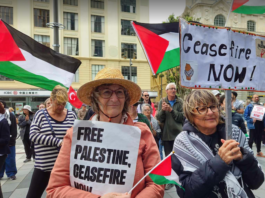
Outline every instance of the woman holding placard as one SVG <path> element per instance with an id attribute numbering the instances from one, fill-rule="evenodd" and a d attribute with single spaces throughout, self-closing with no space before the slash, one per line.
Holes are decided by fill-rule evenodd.
<path id="1" fill-rule="evenodd" d="M 138 127 L 141 132 L 141 134 L 136 165 L 135 175 L 133 179 L 133 186 L 150 170 L 160 161 L 159 152 L 152 134 L 146 124 L 136 122 L 135 124 L 128 114 L 128 106 L 136 103 L 141 96 L 141 90 L 139 86 L 131 81 L 125 80 L 119 69 L 105 68 L 99 72 L 95 78 L 95 80 L 85 84 L 78 90 L 78 98 L 84 103 L 92 107 L 95 114 L 90 120 L 94 121 L 107 122 Z M 135 198 L 162 198 L 164 194 L 164 187 L 154 184 L 149 177 L 146 178 L 133 190 L 131 195 L 126 193 L 107 193 L 100 196 L 84 190 L 81 190 L 71 186 L 70 179 L 70 162 L 72 138 L 73 138 L 73 128 L 68 130 L 68 131 L 64 139 L 62 147 L 58 158 L 53 169 L 47 190 L 47 198 L 57 197 L 72 198 L 72 197 L 83 198 L 87 197 L 92 198 Z"/>
<path id="2" fill-rule="evenodd" d="M 255 197 L 251 190 L 259 188 L 264 181 L 264 175 L 258 162 L 254 156 L 252 151 L 248 145 L 248 141 L 242 131 L 236 126 L 232 124 L 232 139 L 229 140 L 225 139 L 226 134 L 224 121 L 221 117 L 217 98 L 210 91 L 204 90 L 194 90 L 186 97 L 183 106 L 184 113 L 187 120 L 183 127 L 183 131 L 177 137 L 174 143 L 174 151 L 182 166 L 177 163 L 173 164 L 174 167 L 179 167 L 179 176 L 181 184 L 185 191 L 178 189 L 178 193 L 181 198 L 213 198 L 217 197 L 228 198 L 233 198 L 237 197 L 244 198 L 253 198 Z"/>

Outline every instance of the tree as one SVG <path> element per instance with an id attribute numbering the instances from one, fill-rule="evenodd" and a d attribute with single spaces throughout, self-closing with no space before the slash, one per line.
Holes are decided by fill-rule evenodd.
<path id="1" fill-rule="evenodd" d="M 182 98 L 187 94 L 191 92 L 191 89 L 187 89 L 180 86 L 180 67 L 175 67 L 177 68 L 168 69 L 170 70 L 165 71 L 166 79 L 167 79 L 167 83 L 173 82 L 176 83 L 177 87 L 177 95 Z M 200 18 L 195 18 L 189 15 L 191 14 L 187 13 L 182 16 L 186 21 L 190 21 L 199 22 L 200 20 Z M 167 21 L 162 22 L 165 23 L 179 22 L 179 20 L 180 16 L 176 17 L 174 16 L 176 15 L 172 14 L 168 17 Z"/>

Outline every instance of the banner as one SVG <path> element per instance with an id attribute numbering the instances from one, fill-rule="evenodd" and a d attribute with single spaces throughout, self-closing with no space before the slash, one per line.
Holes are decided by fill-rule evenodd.
<path id="1" fill-rule="evenodd" d="M 110 192 L 122 193 L 129 192 L 133 185 L 135 173 L 140 140 L 141 132 L 139 128 L 126 125 L 94 121 L 82 121 L 76 120 L 74 124 L 71 150 L 70 165 L 70 181 L 72 187 L 90 192 L 97 195 L 103 195 Z"/>
<path id="2" fill-rule="evenodd" d="M 180 27 L 181 34 L 180 38 L 181 54 L 181 86 L 194 89 L 219 89 L 228 90 L 251 91 L 265 91 L 265 80 L 264 76 L 265 72 L 265 37 L 245 32 L 233 30 L 229 28 L 209 26 L 201 24 L 189 23 L 182 19 L 181 18 Z"/>
<path id="3" fill-rule="evenodd" d="M 265 111 L 265 107 L 263 106 L 258 105 L 254 105 L 254 106 L 251 113 L 250 118 L 253 118 L 257 120 L 263 121 L 263 119 Z"/>
<path id="4" fill-rule="evenodd" d="M 15 114 L 22 114 L 23 112 L 22 107 L 23 109 L 23 103 L 15 103 Z"/>

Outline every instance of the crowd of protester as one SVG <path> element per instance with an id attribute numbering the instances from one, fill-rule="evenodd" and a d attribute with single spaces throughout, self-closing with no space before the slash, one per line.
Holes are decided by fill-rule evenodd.
<path id="1" fill-rule="evenodd" d="M 68 101 L 67 90 L 59 85 L 54 88 L 50 97 L 40 104 L 38 112 L 32 112 L 30 105 L 23 106 L 23 112 L 16 120 L 13 107 L 7 108 L 5 101 L 0 100 L 0 129 L 1 133 L 0 140 L 0 178 L 4 177 L 4 171 L 10 179 L 15 180 L 17 173 L 15 155 L 15 148 L 17 133 L 17 124 L 19 128 L 19 134 L 24 146 L 26 157 L 24 163 L 34 160 L 35 166 L 28 193 L 26 198 L 40 198 L 47 187 L 47 197 L 85 197 L 88 192 L 78 190 L 70 186 L 69 179 L 69 162 L 71 148 L 72 128 L 75 119 L 119 123 L 138 127 L 141 131 L 141 141 L 146 147 L 140 147 L 135 170 L 142 174 L 135 175 L 134 183 L 140 180 L 148 170 L 153 167 L 174 150 L 176 158 L 173 163 L 185 191 L 176 186 L 179 197 L 210 197 L 215 194 L 226 198 L 228 193 L 243 197 L 254 197 L 251 190 L 259 187 L 264 182 L 264 177 L 252 150 L 253 142 L 257 148 L 257 157 L 265 157 L 261 150 L 261 141 L 265 146 L 265 119 L 261 121 L 251 118 L 250 115 L 254 105 L 261 105 L 258 95 L 253 95 L 252 101 L 248 100 L 244 102 L 237 100 L 237 92 L 232 92 L 232 131 L 234 135 L 232 140 L 225 140 L 225 109 L 226 105 L 225 96 L 217 90 L 210 91 L 204 90 L 193 90 L 184 100 L 177 96 L 175 83 L 169 83 L 166 87 L 166 97 L 161 98 L 160 102 L 152 102 L 148 92 L 140 90 L 139 86 L 129 80 L 124 80 L 118 69 L 105 68 L 101 73 L 96 81 L 92 81 L 82 86 L 78 91 L 78 95 L 83 104 L 79 110 L 71 106 Z M 133 191 L 131 197 L 163 197 L 164 191 L 164 186 L 156 185 L 148 178 Z M 120 197 L 129 198 L 129 194 L 118 194 L 108 193 L 100 198 Z M 172 188 L 174 184 L 166 184 L 165 190 Z M 115 110 L 108 107 L 109 103 L 116 106 Z M 110 79 L 115 75 L 120 81 Z M 2 134 L 3 130 L 10 135 Z M 252 175 L 258 176 L 253 179 Z"/>

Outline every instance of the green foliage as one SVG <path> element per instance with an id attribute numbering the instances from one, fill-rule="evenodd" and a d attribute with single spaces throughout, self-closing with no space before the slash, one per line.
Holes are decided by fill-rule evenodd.
<path id="1" fill-rule="evenodd" d="M 168 23 L 179 22 L 179 18 L 182 16 L 176 16 L 176 18 L 174 14 L 170 14 L 172 15 L 169 15 L 168 19 L 162 23 Z M 187 21 L 195 21 L 199 22 L 201 18 L 195 18 L 189 15 L 191 14 L 188 13 L 184 15 L 181 17 Z"/>

